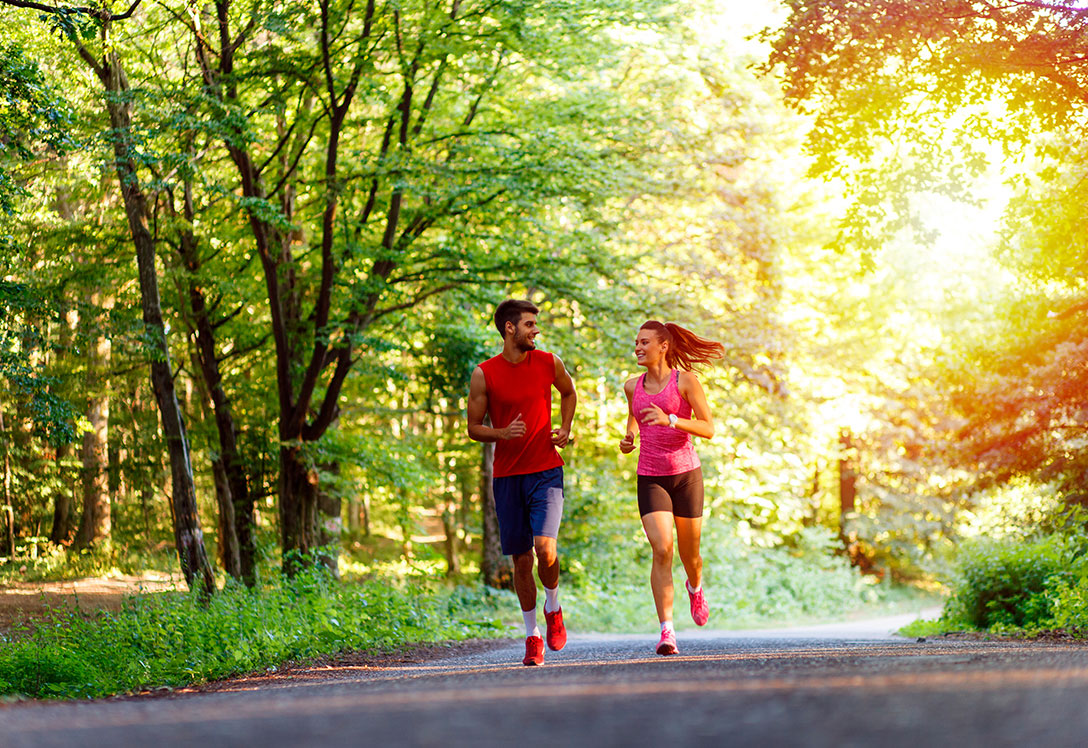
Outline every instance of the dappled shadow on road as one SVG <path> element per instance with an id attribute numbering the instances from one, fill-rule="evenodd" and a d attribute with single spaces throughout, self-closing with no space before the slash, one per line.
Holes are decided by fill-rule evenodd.
<path id="1" fill-rule="evenodd" d="M 676 694 L 705 691 L 744 692 L 809 689 L 896 689 L 916 687 L 938 690 L 967 687 L 982 689 L 1021 684 L 1088 683 L 1088 648 L 1081 645 L 1038 642 L 898 642 L 889 644 L 859 643 L 852 646 L 783 646 L 779 643 L 743 643 L 725 641 L 708 643 L 677 656 L 659 657 L 627 644 L 602 648 L 597 644 L 568 647 L 563 653 L 548 653 L 544 667 L 526 668 L 520 665 L 518 643 L 489 641 L 465 645 L 457 652 L 436 650 L 416 659 L 371 657 L 353 662 L 342 660 L 212 684 L 179 692 L 301 691 L 333 685 L 353 686 L 376 691 L 391 684 L 416 692 L 426 689 L 428 698 L 452 701 L 535 698 L 576 698 L 588 689 L 596 693 L 622 695 Z M 397 695 L 384 695 L 381 703 L 402 698 Z"/>
<path id="2" fill-rule="evenodd" d="M 152 744 L 169 735 L 178 747 L 193 745 L 193 735 L 214 736 L 221 744 L 293 748 L 302 745 L 356 746 L 360 744 L 509 746 L 510 735 L 548 736 L 548 741 L 517 741 L 525 745 L 557 745 L 710 744 L 822 746 L 888 744 L 878 739 L 894 724 L 923 737 L 901 745 L 948 744 L 951 724 L 968 737 L 985 727 L 1008 741 L 952 741 L 971 745 L 1084 744 L 1026 740 L 1024 730 L 1037 737 L 1057 725 L 1082 739 L 1088 718 L 1071 706 L 1088 698 L 1088 647 L 1072 643 L 956 641 L 829 642 L 710 638 L 686 644 L 681 656 L 656 657 L 645 641 L 629 639 L 574 638 L 561 653 L 548 652 L 544 667 L 520 666 L 521 641 L 488 641 L 378 655 L 351 655 L 326 662 L 174 692 L 163 698 L 132 697 L 99 702 L 30 705 L 2 710 L 8 735 L 26 736 L 25 744 L 39 748 L 41 735 L 55 736 L 50 746 L 82 744 Z M 1074 719 L 1055 723 L 1050 704 Z M 694 723 L 697 733 L 679 732 Z M 685 720 L 661 718 L 684 713 Z"/>

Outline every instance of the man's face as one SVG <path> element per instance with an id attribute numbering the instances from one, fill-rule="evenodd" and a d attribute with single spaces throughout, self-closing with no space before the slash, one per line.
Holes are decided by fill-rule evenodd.
<path id="1" fill-rule="evenodd" d="M 531 313 L 524 312 L 514 327 L 512 342 L 517 349 L 524 352 L 530 351 L 536 349 L 535 338 L 540 333 L 537 323 L 536 315 Z"/>

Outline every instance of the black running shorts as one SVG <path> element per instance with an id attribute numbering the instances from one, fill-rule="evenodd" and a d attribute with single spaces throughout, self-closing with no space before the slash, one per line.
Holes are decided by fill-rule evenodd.
<path id="1" fill-rule="evenodd" d="M 691 518 L 701 518 L 703 513 L 704 494 L 703 479 L 701 467 L 678 475 L 657 476 L 637 475 L 637 493 L 640 516 L 657 511 L 667 511 L 678 517 Z"/>

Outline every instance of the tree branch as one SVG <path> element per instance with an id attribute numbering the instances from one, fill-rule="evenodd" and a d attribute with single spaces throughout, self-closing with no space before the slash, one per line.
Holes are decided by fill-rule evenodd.
<path id="1" fill-rule="evenodd" d="M 46 5 L 28 0 L 0 0 L 0 4 L 16 7 L 36 10 L 52 14 L 61 15 L 72 13 L 89 16 L 102 21 L 113 21 L 122 20 L 130 18 L 143 0 L 135 0 L 126 12 L 119 14 L 111 14 L 103 8 L 96 8 L 84 6 L 76 6 L 62 7 Z"/>

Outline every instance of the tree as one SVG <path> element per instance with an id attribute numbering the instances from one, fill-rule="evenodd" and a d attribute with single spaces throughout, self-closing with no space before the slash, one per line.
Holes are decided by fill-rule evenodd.
<path id="1" fill-rule="evenodd" d="M 765 68 L 781 76 L 787 99 L 815 116 L 809 142 L 816 157 L 815 172 L 844 181 L 854 197 L 839 240 L 873 248 L 887 235 L 918 218 L 910 212 L 910 193 L 943 190 L 965 200 L 971 199 L 970 178 L 986 168 L 988 157 L 980 143 L 991 140 L 1010 158 L 1035 145 L 1048 149 L 1047 139 L 1036 140 L 1035 132 L 1080 132 L 1088 96 L 1088 31 L 1084 23 L 1088 9 L 1081 2 L 1012 2 L 841 0 L 823 2 L 789 0 L 789 17 L 781 28 L 766 34 L 774 49 Z"/>
<path id="2" fill-rule="evenodd" d="M 870 443 L 884 442 L 884 465 L 916 466 L 884 477 L 888 497 L 904 497 L 931 481 L 924 502 L 913 502 L 929 524 L 944 523 L 954 489 L 963 485 L 948 470 L 971 469 L 971 491 L 1026 475 L 1038 481 L 1057 481 L 1070 499 L 1081 500 L 1083 450 L 1077 434 L 1084 382 L 1077 360 L 1082 338 L 1070 320 L 1079 317 L 1088 257 L 1076 188 L 1085 175 L 1083 127 L 1088 97 L 1088 9 L 1082 2 L 883 2 L 855 0 L 820 2 L 788 1 L 789 15 L 783 26 L 766 34 L 774 49 L 764 69 L 781 77 L 788 100 L 813 118 L 809 147 L 815 158 L 814 172 L 845 186 L 849 202 L 835 247 L 865 251 L 870 263 L 893 237 L 913 229 L 915 242 L 930 242 L 935 234 L 918 209 L 920 196 L 942 193 L 967 206 L 988 199 L 979 178 L 1001 165 L 1011 196 L 999 239 L 1005 264 L 1021 277 L 1021 292 L 976 299 L 974 309 L 944 315 L 945 340 L 934 367 L 924 367 L 886 397 L 901 410 Z M 978 322 L 980 309 L 995 310 L 995 320 Z M 918 458 L 928 462 L 928 471 L 916 471 Z M 978 291 L 969 283 L 960 299 Z"/>
<path id="3" fill-rule="evenodd" d="M 525 89 L 540 72 L 575 77 L 591 67 L 582 52 L 591 44 L 607 50 L 604 30 L 623 21 L 632 6 L 619 2 L 600 7 L 575 2 L 561 8 L 536 2 L 430 4 L 285 6 L 282 14 L 313 33 L 278 28 L 258 39 L 250 12 L 229 0 L 220 1 L 214 14 L 194 11 L 188 20 L 202 77 L 199 96 L 233 166 L 267 291 L 269 331 L 275 347 L 280 451 L 279 490 L 282 546 L 287 558 L 314 550 L 318 491 L 317 470 L 306 458 L 307 445 L 318 441 L 336 420 L 344 383 L 360 355 L 366 355 L 366 336 L 397 313 L 461 286 L 491 282 L 514 273 L 549 283 L 549 270 L 570 259 L 571 247 L 549 247 L 539 223 L 555 210 L 584 221 L 627 169 L 622 156 L 634 141 L 619 122 L 609 122 L 607 108 L 588 109 L 581 95 L 550 94 L 540 101 L 525 100 Z M 641 5 L 643 17 L 652 17 L 655 8 Z M 575 263 L 590 253 L 579 247 Z"/>
<path id="4" fill-rule="evenodd" d="M 100 51 L 98 57 L 83 44 L 79 27 L 90 22 L 82 15 L 91 12 L 85 8 L 62 8 L 3 0 L 5 5 L 35 8 L 49 14 L 56 27 L 69 38 L 79 56 L 94 72 L 102 86 L 104 106 L 110 120 L 115 170 L 136 254 L 152 381 L 170 454 L 173 479 L 172 511 L 175 527 L 175 541 L 183 573 L 188 584 L 210 594 L 214 589 L 214 575 L 206 555 L 196 507 L 196 497 L 184 420 L 176 397 L 159 291 L 154 240 L 148 226 L 148 197 L 141 182 L 138 164 L 138 149 L 132 135 L 130 91 L 121 56 L 115 44 L 114 23 L 129 18 L 139 5 L 139 0 L 124 14 L 92 13 L 98 23 Z"/>

